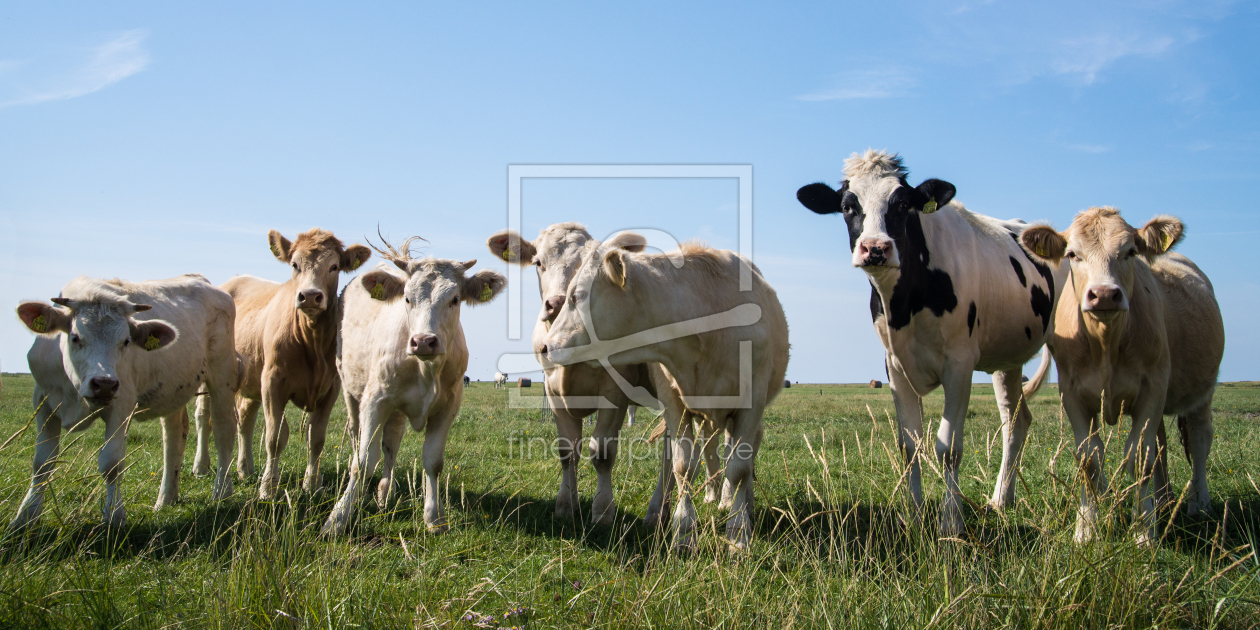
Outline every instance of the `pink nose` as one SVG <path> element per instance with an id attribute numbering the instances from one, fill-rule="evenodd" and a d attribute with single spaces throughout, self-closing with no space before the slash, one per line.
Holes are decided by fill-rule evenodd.
<path id="1" fill-rule="evenodd" d="M 546 321 L 551 322 L 555 320 L 566 300 L 565 295 L 560 295 L 551 297 L 544 301 L 544 305 L 546 316 Z"/>
<path id="2" fill-rule="evenodd" d="M 1086 311 L 1114 311 L 1123 309 L 1124 296 L 1120 287 L 1113 285 L 1097 285 L 1088 288 L 1085 296 L 1084 305 Z"/>
<path id="3" fill-rule="evenodd" d="M 409 353 L 415 356 L 434 356 L 443 354 L 444 350 L 441 341 L 436 335 L 430 334 L 418 334 L 412 336 L 409 341 Z"/>
<path id="4" fill-rule="evenodd" d="M 892 251 L 893 242 L 883 239 L 877 239 L 869 238 L 863 239 L 858 243 L 858 251 L 859 259 L 863 265 L 877 266 L 886 263 Z"/>
<path id="5" fill-rule="evenodd" d="M 305 290 L 298 293 L 296 299 L 296 307 L 300 309 L 303 308 L 320 308 L 323 306 L 324 296 L 323 292 L 319 290 Z"/>

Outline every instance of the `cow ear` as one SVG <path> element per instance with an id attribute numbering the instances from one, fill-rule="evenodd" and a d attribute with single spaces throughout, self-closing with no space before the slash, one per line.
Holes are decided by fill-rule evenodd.
<path id="1" fill-rule="evenodd" d="M 176 329 L 166 322 L 159 320 L 150 320 L 139 322 L 129 322 L 131 341 L 149 352 L 167 346 L 175 342 L 178 337 L 178 333 Z"/>
<path id="2" fill-rule="evenodd" d="M 624 288 L 626 284 L 626 267 L 625 254 L 624 250 L 612 249 L 605 253 L 603 259 L 603 270 L 607 277 L 617 286 Z"/>
<path id="3" fill-rule="evenodd" d="M 268 240 L 270 248 L 274 256 L 282 262 L 289 263 L 291 256 L 291 242 L 276 230 L 270 230 L 268 236 Z"/>
<path id="4" fill-rule="evenodd" d="M 1050 226 L 1045 224 L 1030 226 L 1024 230 L 1020 237 L 1020 241 L 1025 248 L 1037 257 L 1050 261 L 1057 264 L 1064 255 L 1067 247 L 1067 241 L 1065 237 Z"/>
<path id="5" fill-rule="evenodd" d="M 1178 218 L 1166 215 L 1161 215 L 1152 219 L 1134 235 L 1134 243 L 1140 253 L 1148 258 L 1164 254 L 1178 244 L 1184 235 L 1184 225 Z"/>
<path id="6" fill-rule="evenodd" d="M 507 281 L 503 275 L 490 270 L 482 270 L 464 279 L 464 283 L 461 293 L 461 297 L 464 302 L 475 305 L 492 301 L 506 287 Z"/>
<path id="7" fill-rule="evenodd" d="M 356 270 L 364 263 L 369 260 L 372 254 L 371 250 L 367 246 L 356 243 L 344 251 L 341 257 L 340 264 L 340 269 L 344 274 Z"/>
<path id="8" fill-rule="evenodd" d="M 921 202 L 920 210 L 926 214 L 930 214 L 949 203 L 955 197 L 956 189 L 951 183 L 937 179 L 928 179 L 921 183 L 916 189 L 921 195 Z"/>
<path id="9" fill-rule="evenodd" d="M 490 250 L 496 257 L 505 261 L 523 266 L 528 266 L 532 264 L 537 251 L 531 242 L 525 239 L 515 232 L 510 230 L 506 230 L 493 235 L 486 241 Z"/>
<path id="10" fill-rule="evenodd" d="M 797 192 L 798 201 L 807 208 L 818 214 L 825 214 L 838 213 L 842 211 L 842 193 L 838 192 L 827 185 L 822 183 L 815 183 L 800 188 Z M 847 180 L 841 190 L 843 191 L 847 185 Z"/>
<path id="11" fill-rule="evenodd" d="M 384 301 L 392 301 L 402 294 L 405 283 L 387 271 L 377 269 L 361 276 L 358 280 L 373 299 Z"/>
<path id="12" fill-rule="evenodd" d="M 20 319 L 28 329 L 40 335 L 53 336 L 60 333 L 70 331 L 71 323 L 70 317 L 58 309 L 47 303 L 32 301 L 20 303 L 16 310 Z"/>
<path id="13" fill-rule="evenodd" d="M 623 249 L 630 252 L 638 253 L 643 252 L 647 244 L 646 238 L 639 234 L 632 232 L 621 232 L 604 243 L 605 247 Z"/>

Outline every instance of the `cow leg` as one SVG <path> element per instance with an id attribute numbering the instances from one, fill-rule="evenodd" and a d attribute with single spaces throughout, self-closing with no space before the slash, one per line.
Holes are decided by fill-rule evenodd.
<path id="1" fill-rule="evenodd" d="M 347 418 L 345 432 L 348 438 L 345 442 L 347 453 L 347 470 L 353 468 L 359 436 L 360 408 L 359 399 L 343 389 L 344 398 L 347 414 Z"/>
<path id="2" fill-rule="evenodd" d="M 359 501 L 361 488 L 374 470 L 381 455 L 381 441 L 384 425 L 395 410 L 384 408 L 380 395 L 368 397 L 368 404 L 360 408 L 360 429 L 356 457 L 352 462 L 348 481 L 342 496 L 335 505 L 320 533 L 327 535 L 340 535 L 345 532 Z"/>
<path id="3" fill-rule="evenodd" d="M 98 469 L 106 482 L 106 493 L 103 509 L 103 520 L 109 526 L 121 527 L 125 525 L 125 508 L 120 488 L 120 481 L 124 466 L 127 433 L 130 421 L 129 411 L 124 412 L 116 400 L 114 406 L 106 416 L 105 442 L 98 456 Z M 127 405 L 126 409 L 130 410 L 134 405 Z"/>
<path id="4" fill-rule="evenodd" d="M 239 423 L 237 430 L 238 441 L 237 462 L 238 477 L 243 480 L 253 476 L 255 472 L 253 452 L 254 432 L 258 413 L 261 406 L 261 401 L 243 397 L 237 397 L 237 408 Z"/>
<path id="5" fill-rule="evenodd" d="M 1207 480 L 1207 462 L 1213 439 L 1213 426 L 1210 401 L 1199 408 L 1191 411 L 1180 420 L 1183 427 L 1183 434 L 1192 468 L 1192 481 L 1190 493 L 1187 499 L 1187 513 L 1192 516 L 1202 512 L 1209 514 L 1212 512 Z"/>
<path id="6" fill-rule="evenodd" d="M 263 377 L 262 400 L 265 424 L 264 447 L 266 458 L 264 469 L 259 485 L 260 499 L 270 500 L 276 497 L 280 479 L 280 456 L 287 438 L 287 426 L 285 422 L 284 413 L 288 398 L 287 393 L 283 394 L 269 384 L 280 379 L 277 375 L 264 373 Z"/>
<path id="7" fill-rule="evenodd" d="M 61 421 L 48 407 L 46 398 L 38 407 L 34 421 L 37 428 L 37 432 L 32 469 L 33 473 L 30 487 L 19 507 L 16 516 L 10 524 L 10 529 L 21 528 L 37 520 L 42 515 L 44 491 L 55 469 L 62 427 Z"/>
<path id="8" fill-rule="evenodd" d="M 189 421 L 186 409 L 182 408 L 174 413 L 161 418 L 163 446 L 163 468 L 160 488 L 154 508 L 156 510 L 175 503 L 179 495 L 179 477 L 186 448 Z"/>
<path id="9" fill-rule="evenodd" d="M 449 431 L 458 410 L 458 404 L 451 403 L 429 418 L 425 428 L 425 436 L 422 453 L 425 476 L 424 520 L 428 531 L 432 533 L 441 533 L 449 530 L 445 517 L 440 490 L 440 476 L 444 466 L 444 454 Z"/>
<path id="10" fill-rule="evenodd" d="M 944 476 L 945 490 L 941 508 L 940 521 L 940 536 L 955 538 L 964 534 L 964 527 L 962 511 L 961 489 L 958 482 L 958 472 L 965 447 L 963 442 L 965 421 L 970 395 L 973 365 L 962 366 L 955 364 L 947 365 L 942 376 L 942 383 L 945 397 L 944 414 L 937 434 L 936 455 Z"/>
<path id="11" fill-rule="evenodd" d="M 382 477 L 378 485 L 376 499 L 379 509 L 385 509 L 393 488 L 394 471 L 402 438 L 407 426 L 406 417 L 402 412 L 394 412 L 384 426 L 382 438 Z"/>
<path id="12" fill-rule="evenodd" d="M 667 433 L 678 436 L 673 440 L 673 467 L 678 494 L 678 504 L 673 514 L 674 546 L 679 549 L 694 549 L 694 529 L 698 518 L 692 498 L 692 485 L 699 462 L 697 455 L 698 451 L 693 424 L 684 419 L 675 427 L 667 427 Z"/>
<path id="13" fill-rule="evenodd" d="M 555 518 L 562 520 L 573 520 L 578 500 L 577 479 L 577 469 L 580 455 L 577 446 L 581 442 L 582 426 L 582 416 L 575 416 L 561 404 L 553 403 L 553 413 L 558 431 L 557 448 L 561 465 L 561 481 L 556 503 Z"/>
<path id="14" fill-rule="evenodd" d="M 1134 508 L 1134 521 L 1142 528 L 1137 535 L 1138 545 L 1148 546 L 1158 539 L 1156 510 L 1157 504 L 1157 489 L 1160 461 L 1159 433 L 1163 422 L 1162 411 L 1163 395 L 1167 387 L 1162 384 L 1152 384 L 1151 390 L 1160 392 L 1158 404 L 1150 400 L 1156 396 L 1140 396 L 1134 407 L 1133 422 L 1126 448 L 1125 467 L 1136 475 L 1138 486 L 1138 493 Z"/>
<path id="15" fill-rule="evenodd" d="M 658 482 L 649 504 L 644 520 L 645 527 L 654 528 L 663 526 L 666 521 L 665 516 L 668 512 L 668 504 L 674 489 L 674 442 L 678 433 L 680 423 L 684 421 L 686 412 L 681 399 L 670 386 L 658 387 L 659 397 L 664 404 L 663 417 L 666 429 L 662 437 L 661 467 L 658 473 Z"/>
<path id="16" fill-rule="evenodd" d="M 1072 427 L 1075 444 L 1074 454 L 1083 479 L 1074 538 L 1075 543 L 1082 544 L 1094 540 L 1097 535 L 1097 525 L 1099 518 L 1098 497 L 1107 492 L 1108 483 L 1104 466 L 1104 444 L 1101 434 L 1102 424 L 1098 416 L 1091 413 L 1075 395 L 1062 395 L 1062 405 Z"/>
<path id="17" fill-rule="evenodd" d="M 195 477 L 203 477 L 210 474 L 210 457 L 209 444 L 211 432 L 211 406 L 208 397 L 209 391 L 204 383 L 200 388 L 195 399 L 194 421 L 196 432 L 196 440 L 193 473 Z"/>
<path id="18" fill-rule="evenodd" d="M 327 428 L 330 416 L 339 394 L 340 387 L 333 387 L 316 406 L 310 415 L 307 425 L 308 459 L 303 482 L 303 490 L 307 492 L 316 492 L 322 485 L 322 476 L 319 469 L 320 460 L 326 442 Z"/>
<path id="19" fill-rule="evenodd" d="M 993 384 L 1002 420 L 1003 444 L 1003 454 L 1001 466 L 989 504 L 992 508 L 999 509 L 1014 506 L 1016 488 L 1015 479 L 1019 469 L 1022 452 L 1032 420 L 1031 413 L 1023 397 L 1022 376 L 1022 368 L 993 373 Z"/>
<path id="20" fill-rule="evenodd" d="M 619 435 L 626 413 L 626 408 L 599 409 L 596 425 L 589 443 L 590 456 L 597 473 L 597 488 L 592 505 L 592 521 L 596 523 L 609 524 L 614 521 L 616 512 L 612 482 L 612 469 L 617 456 Z"/>
<path id="21" fill-rule="evenodd" d="M 732 502 L 726 528 L 727 540 L 738 550 L 747 550 L 752 541 L 754 497 L 755 460 L 759 449 L 762 433 L 762 408 L 755 407 L 751 409 L 741 409 L 735 412 L 728 421 L 729 448 L 725 471 L 727 481 L 732 489 Z"/>
<path id="22" fill-rule="evenodd" d="M 907 465 L 908 474 L 907 485 L 916 514 L 922 515 L 923 499 L 921 479 L 921 465 L 918 458 L 918 452 L 923 440 L 922 411 L 921 399 L 913 389 L 902 371 L 891 363 L 891 358 L 886 356 L 887 370 L 899 427 L 898 442 Z"/>
<path id="23" fill-rule="evenodd" d="M 709 421 L 689 413 L 687 421 L 699 420 L 698 437 L 701 443 L 706 476 L 704 484 L 705 494 L 704 503 L 719 502 L 719 509 L 729 509 L 732 498 L 731 490 L 725 479 L 722 466 L 724 458 L 718 454 L 718 450 L 727 446 L 724 440 L 724 431 Z"/>

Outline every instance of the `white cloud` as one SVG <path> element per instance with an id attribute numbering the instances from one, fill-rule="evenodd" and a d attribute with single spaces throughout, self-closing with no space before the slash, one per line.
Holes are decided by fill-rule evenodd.
<path id="1" fill-rule="evenodd" d="M 895 67 L 878 68 L 848 71 L 837 76 L 837 87 L 827 90 L 797 96 L 797 100 L 810 101 L 819 101 L 900 97 L 910 95 L 913 87 L 918 83 L 917 79 L 901 68 Z"/>
<path id="2" fill-rule="evenodd" d="M 1107 33 L 1065 41 L 1060 55 L 1053 61 L 1052 66 L 1055 72 L 1061 74 L 1080 74 L 1087 85 L 1095 82 L 1100 71 L 1117 60 L 1130 56 L 1154 57 L 1170 49 L 1176 41 L 1169 36 L 1145 37 L 1134 35 L 1123 36 Z"/>
<path id="3" fill-rule="evenodd" d="M 141 30 L 133 30 L 121 34 L 107 42 L 91 49 L 87 57 L 68 67 L 31 80 L 23 84 L 19 83 L 21 76 L 10 79 L 10 85 L 0 87 L 0 107 L 31 104 L 74 98 L 95 92 L 144 70 L 149 65 L 149 56 L 141 45 L 147 33 Z M 0 76 L 15 74 L 14 70 L 27 65 L 24 61 L 0 60 Z"/>

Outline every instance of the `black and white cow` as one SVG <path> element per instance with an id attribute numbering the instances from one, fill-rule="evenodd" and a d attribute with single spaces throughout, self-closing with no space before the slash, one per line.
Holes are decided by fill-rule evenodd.
<path id="1" fill-rule="evenodd" d="M 1051 330 L 1054 307 L 1065 280 L 1066 268 L 1053 268 L 1026 253 L 1018 239 L 1027 225 L 1019 220 L 1003 221 L 970 212 L 954 199 L 956 188 L 948 182 L 930 178 L 914 188 L 906 182 L 908 173 L 898 155 L 869 150 L 863 155 L 854 153 L 845 163 L 845 180 L 837 191 L 822 183 L 807 185 L 797 192 L 799 202 L 817 214 L 841 214 L 847 224 L 853 265 L 864 269 L 872 286 L 870 305 L 874 326 L 886 350 L 886 364 L 900 428 L 899 441 L 909 467 L 909 488 L 917 509 L 922 507 L 920 471 L 916 453 L 923 436 L 922 397 L 942 385 L 945 389 L 944 417 L 937 434 L 936 453 L 944 471 L 946 490 L 941 515 L 941 535 L 956 536 L 963 532 L 957 475 L 963 452 L 963 431 L 974 370 L 990 372 L 1003 421 L 1004 444 L 1002 465 L 990 504 L 998 508 L 1014 504 L 1014 477 L 1032 416 L 1024 401 L 1042 386 L 1051 360 L 1046 352 L 1035 378 L 1021 388 L 1022 367 L 1044 344 Z"/>

